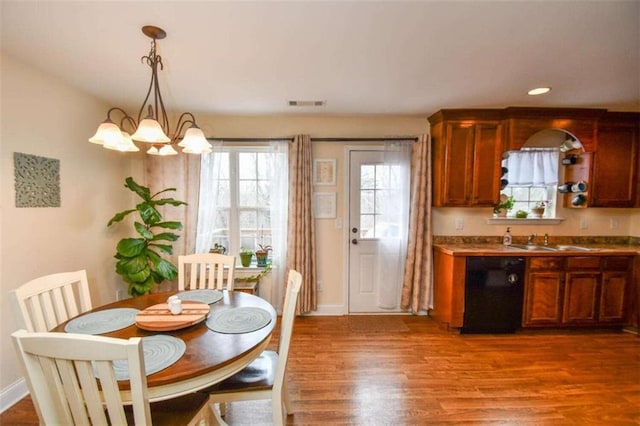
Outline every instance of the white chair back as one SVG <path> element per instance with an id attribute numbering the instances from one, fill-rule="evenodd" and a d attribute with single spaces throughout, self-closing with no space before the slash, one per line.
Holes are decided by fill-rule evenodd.
<path id="1" fill-rule="evenodd" d="M 81 270 L 73 272 L 58 273 L 40 277 L 30 281 L 9 293 L 18 318 L 19 328 L 24 328 L 29 331 L 48 331 L 65 321 L 91 309 L 92 306 L 86 271 Z"/>
<path id="2" fill-rule="evenodd" d="M 285 376 L 295 314 L 296 305 L 298 300 L 302 283 L 302 275 L 294 270 L 290 270 L 287 281 L 287 286 L 282 316 L 278 347 L 278 352 L 265 351 L 247 367 L 224 381 L 204 390 L 210 395 L 210 403 L 220 403 L 220 414 L 224 417 L 226 410 L 226 403 L 231 402 L 264 399 L 271 399 L 273 422 L 277 426 L 285 424 L 284 414 L 292 413 L 291 401 L 288 394 Z"/>
<path id="3" fill-rule="evenodd" d="M 286 368 L 292 335 L 293 326 L 295 318 L 295 311 L 302 283 L 302 276 L 298 271 L 290 270 L 288 276 L 288 283 L 283 307 L 280 332 L 278 346 L 278 362 L 274 376 L 273 392 L 281 393 L 285 377 Z"/>
<path id="4" fill-rule="evenodd" d="M 235 257 L 216 253 L 207 253 L 205 254 L 197 254 L 183 255 L 179 256 L 178 279 L 179 291 L 202 289 L 215 289 L 222 290 L 225 285 L 228 290 L 234 290 Z"/>
<path id="5" fill-rule="evenodd" d="M 128 424 L 113 366 L 114 360 L 124 360 L 128 362 L 134 419 L 135 425 L 151 425 L 151 418 L 141 338 L 121 339 L 90 335 L 63 333 L 30 333 L 23 329 L 12 334 L 14 345 L 25 374 L 25 378 L 40 420 L 42 424 L 58 424 L 62 425 L 83 424 L 87 425 Z"/>

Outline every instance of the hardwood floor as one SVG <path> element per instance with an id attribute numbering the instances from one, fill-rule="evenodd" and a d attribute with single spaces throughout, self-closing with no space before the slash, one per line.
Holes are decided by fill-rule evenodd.
<path id="1" fill-rule="evenodd" d="M 610 331 L 551 331 L 521 332 L 510 335 L 460 335 L 441 330 L 430 318 L 407 316 L 371 316 L 372 330 L 380 328 L 382 332 L 362 332 L 362 324 L 354 328 L 347 317 L 303 317 L 296 320 L 288 370 L 294 414 L 288 417 L 288 425 L 438 425 L 444 424 L 577 425 L 640 425 L 640 338 L 633 334 Z M 265 425 L 271 423 L 271 410 L 268 401 L 229 403 L 226 420 L 230 425 Z M 1 425 L 34 425 L 38 423 L 30 401 L 25 399 L 0 416 Z M 399 329 L 389 322 L 401 323 Z"/>

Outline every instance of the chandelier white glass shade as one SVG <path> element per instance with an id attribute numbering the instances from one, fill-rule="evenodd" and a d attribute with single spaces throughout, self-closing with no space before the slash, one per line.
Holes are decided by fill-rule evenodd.
<path id="1" fill-rule="evenodd" d="M 181 137 L 184 130 L 183 138 L 177 145 L 181 147 L 185 153 L 198 154 L 211 152 L 212 147 L 196 123 L 195 117 L 189 112 L 182 113 L 179 118 L 174 131 L 170 133 L 169 120 L 164 105 L 158 82 L 158 66 L 162 71 L 163 65 L 161 56 L 156 54 L 156 40 L 165 38 L 166 34 L 164 30 L 154 26 L 144 26 L 141 31 L 151 39 L 151 49 L 148 55 L 141 57 L 151 69 L 151 81 L 145 98 L 140 109 L 136 120 L 120 107 L 114 107 L 108 110 L 106 120 L 99 126 L 94 136 L 89 138 L 89 142 L 101 145 L 105 148 L 125 152 L 135 152 L 140 150 L 133 141 L 151 144 L 146 154 L 157 155 L 175 155 L 179 153 L 172 147 Z M 122 116 L 119 127 L 111 118 L 112 113 Z M 130 135 L 124 128 L 135 131 Z M 141 118 L 146 107 L 147 115 Z"/>

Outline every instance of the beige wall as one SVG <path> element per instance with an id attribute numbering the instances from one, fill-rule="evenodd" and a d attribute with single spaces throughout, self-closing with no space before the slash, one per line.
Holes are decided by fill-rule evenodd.
<path id="1" fill-rule="evenodd" d="M 312 138 L 368 138 L 414 136 L 428 132 L 428 124 L 426 117 L 418 116 L 309 116 L 204 116 L 198 115 L 198 123 L 208 137 L 291 137 L 296 134 L 310 134 Z M 318 219 L 316 223 L 318 280 L 322 282 L 322 289 L 318 294 L 319 313 L 333 314 L 345 312 L 345 256 L 344 237 L 345 227 L 337 228 L 335 219 Z M 337 162 L 337 180 L 335 186 L 324 186 L 313 188 L 317 191 L 337 193 L 337 217 L 342 218 L 345 213 L 344 200 L 345 188 L 344 169 L 345 171 L 344 156 L 347 143 L 329 142 L 313 142 L 313 158 L 335 158 Z"/>
<path id="2" fill-rule="evenodd" d="M 106 115 L 107 106 L 59 81 L 23 64 L 16 59 L 3 55 L 1 59 L 1 126 L 2 194 L 0 254 L 1 263 L 0 276 L 1 313 L 0 389 L 6 402 L 12 386 L 21 376 L 9 337 L 16 328 L 13 311 L 8 298 L 8 292 L 29 280 L 45 274 L 86 268 L 90 282 L 93 305 L 98 305 L 113 301 L 121 282 L 115 274 L 113 256 L 115 245 L 122 231 L 106 229 L 106 223 L 115 212 L 129 207 L 131 199 L 123 185 L 125 177 L 131 174 L 131 167 L 141 167 L 130 157 L 86 142 Z M 14 175 L 13 152 L 36 155 L 60 160 L 61 208 L 16 208 L 14 200 Z"/>
<path id="3" fill-rule="evenodd" d="M 534 233 L 541 235 L 547 233 L 551 236 L 620 236 L 639 235 L 640 229 L 640 209 L 622 209 L 604 208 L 572 209 L 558 208 L 557 217 L 565 219 L 559 225 L 543 225 L 524 224 L 520 225 L 488 224 L 486 220 L 492 216 L 492 208 L 434 208 L 434 235 L 452 235 L 467 236 L 478 235 L 501 236 L 509 225 L 514 236 L 527 235 Z M 456 230 L 456 223 L 460 219 L 464 224 L 463 230 Z M 616 228 L 611 227 L 612 220 L 618 224 Z M 586 222 L 586 228 L 581 228 L 582 222 Z"/>

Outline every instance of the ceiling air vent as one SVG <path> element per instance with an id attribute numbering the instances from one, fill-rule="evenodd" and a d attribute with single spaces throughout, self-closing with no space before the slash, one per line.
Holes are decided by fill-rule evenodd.
<path id="1" fill-rule="evenodd" d="M 320 100 L 312 101 L 290 100 L 289 102 L 288 100 L 289 106 L 302 107 L 321 107 L 326 105 L 326 101 L 318 101 Z"/>

